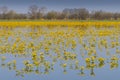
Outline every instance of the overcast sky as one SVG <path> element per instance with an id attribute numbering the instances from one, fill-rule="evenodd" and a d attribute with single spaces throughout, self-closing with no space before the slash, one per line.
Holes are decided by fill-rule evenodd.
<path id="1" fill-rule="evenodd" d="M 31 5 L 36 5 L 41 7 L 42 6 L 48 7 L 47 8 L 48 12 L 50 10 L 56 10 L 60 11 L 64 9 L 65 8 L 86 8 L 91 11 L 94 10 L 101 10 L 113 12 L 120 12 L 120 0 L 0 0 L 0 6 L 6 6 L 10 9 L 12 9 L 18 12 L 27 12 L 28 7 Z"/>

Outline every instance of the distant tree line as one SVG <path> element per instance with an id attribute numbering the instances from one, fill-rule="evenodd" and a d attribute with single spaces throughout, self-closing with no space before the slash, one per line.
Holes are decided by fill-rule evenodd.
<path id="1" fill-rule="evenodd" d="M 8 8 L 4 6 L 5 7 L 0 7 L 0 19 L 69 19 L 84 20 L 116 20 L 120 19 L 120 13 L 108 12 L 100 10 L 98 11 L 91 11 L 91 12 L 89 11 L 85 8 L 79 8 L 69 9 L 67 8 L 60 12 L 56 11 L 47 11 L 47 8 L 45 7 L 38 7 L 37 5 L 33 5 L 28 8 L 28 12 L 26 13 L 17 13 L 17 12 L 13 10 L 9 10 Z"/>

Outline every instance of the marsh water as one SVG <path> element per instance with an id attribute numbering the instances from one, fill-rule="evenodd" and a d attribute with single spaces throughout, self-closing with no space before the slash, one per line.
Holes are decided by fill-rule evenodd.
<path id="1" fill-rule="evenodd" d="M 105 35 L 99 35 L 98 30 L 95 28 L 86 30 L 82 33 L 80 29 L 73 28 L 67 29 L 69 28 L 59 28 L 55 29 L 43 28 L 32 29 L 27 27 L 28 28 L 24 28 L 6 29 L 9 31 L 3 31 L 3 34 L 0 34 L 0 52 L 1 50 L 0 59 L 1 57 L 0 64 L 1 62 L 0 71 L 0 79 L 5 80 L 113 80 L 113 79 L 117 80 L 120 78 L 119 73 L 120 75 L 120 68 L 119 64 L 120 54 L 120 46 L 119 48 L 120 43 L 119 34 L 119 30 L 113 29 L 109 29 L 112 33 L 112 31 L 116 31 L 116 34 L 113 33 Z M 102 29 L 98 29 L 101 30 L 105 30 L 103 27 Z M 93 33 L 90 31 L 94 29 Z M 1 31 L 3 30 L 2 28 Z"/>

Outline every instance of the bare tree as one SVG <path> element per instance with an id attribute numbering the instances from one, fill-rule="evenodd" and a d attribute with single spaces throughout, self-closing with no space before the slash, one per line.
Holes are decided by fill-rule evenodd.
<path id="1" fill-rule="evenodd" d="M 37 19 L 38 10 L 38 6 L 37 5 L 33 5 L 29 7 L 29 12 L 28 13 L 31 19 Z"/>
<path id="2" fill-rule="evenodd" d="M 87 9 L 83 8 L 79 9 L 78 8 L 79 18 L 80 19 L 85 20 L 85 19 L 89 18 L 89 11 Z"/>
<path id="3" fill-rule="evenodd" d="M 44 17 L 46 9 L 48 8 L 44 7 L 40 7 L 38 13 L 37 14 L 37 18 L 39 18 L 40 19 Z"/>
<path id="4" fill-rule="evenodd" d="M 18 14 L 14 11 L 12 10 L 8 11 L 8 13 L 6 15 L 6 19 L 16 19 Z"/>
<path id="5" fill-rule="evenodd" d="M 57 12 L 55 11 L 51 11 L 47 13 L 47 19 L 56 19 L 57 17 Z"/>
<path id="6" fill-rule="evenodd" d="M 65 8 L 62 13 L 65 15 L 65 19 L 69 19 L 71 12 L 70 14 L 70 9 L 66 8 Z"/>
<path id="7" fill-rule="evenodd" d="M 116 20 L 120 18 L 120 13 L 114 13 L 113 16 L 114 19 Z"/>
<path id="8" fill-rule="evenodd" d="M 37 5 L 33 5 L 29 7 L 28 12 L 29 13 L 17 13 L 13 10 L 8 10 L 8 8 L 6 6 L 0 7 L 0 19 L 76 19 L 85 20 L 89 18 L 90 19 L 98 20 L 102 20 L 106 19 L 109 20 L 113 20 L 113 19 L 115 20 L 120 19 L 120 14 L 118 11 L 117 13 L 102 11 L 103 10 L 96 11 L 92 11 L 90 14 L 89 11 L 85 8 L 72 8 L 74 9 L 65 8 L 62 12 L 54 11 L 50 11 L 46 13 L 46 7 L 38 7 Z"/>
<path id="9" fill-rule="evenodd" d="M 4 19 L 5 19 L 6 15 L 8 11 L 8 8 L 5 6 L 4 6 L 0 8 L 0 11 L 2 15 L 1 18 Z"/>

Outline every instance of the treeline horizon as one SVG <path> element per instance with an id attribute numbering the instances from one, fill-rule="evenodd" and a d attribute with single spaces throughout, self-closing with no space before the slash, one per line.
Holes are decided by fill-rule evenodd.
<path id="1" fill-rule="evenodd" d="M 28 12 L 26 13 L 19 13 L 14 10 L 9 10 L 8 7 L 5 6 L 1 7 L 0 8 L 0 18 L 1 20 L 8 19 L 6 20 L 17 19 L 30 19 L 34 20 L 39 19 L 54 20 L 54 19 L 61 20 L 67 19 L 70 20 L 74 20 L 72 19 L 77 20 L 119 20 L 120 18 L 120 13 L 118 12 L 109 12 L 100 10 L 96 11 L 91 11 L 91 12 L 85 8 L 74 8 L 72 9 L 66 8 L 61 11 L 57 11 L 51 10 L 53 11 L 47 11 L 47 8 L 45 7 L 39 7 L 36 5 L 31 5 L 30 7 L 29 5 Z"/>

